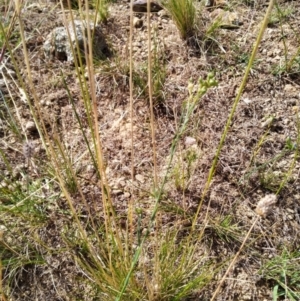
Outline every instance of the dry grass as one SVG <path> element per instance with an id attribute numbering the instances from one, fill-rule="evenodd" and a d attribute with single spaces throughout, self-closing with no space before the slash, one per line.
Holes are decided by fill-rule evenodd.
<path id="1" fill-rule="evenodd" d="M 101 29 L 108 39 L 111 54 L 101 59 L 95 57 L 91 46 L 94 32 L 87 30 L 84 46 L 84 60 L 75 60 L 74 64 L 46 59 L 42 53 L 43 38 L 55 24 L 81 18 L 88 22 L 96 20 L 96 15 L 86 14 L 88 3 L 78 6 L 78 11 L 43 3 L 49 12 L 32 9 L 31 3 L 2 4 L 5 20 L 1 22 L 0 44 L 6 56 L 2 58 L 1 80 L 0 169 L 4 171 L 0 176 L 1 262 L 0 289 L 3 300 L 196 300 L 226 300 L 237 296 L 241 300 L 285 299 L 296 300 L 299 296 L 298 275 L 291 265 L 298 266 L 299 222 L 299 195 L 298 190 L 300 129 L 295 78 L 299 73 L 295 65 L 299 51 L 299 43 L 291 29 L 283 39 L 284 25 L 295 26 L 287 14 L 277 6 L 278 29 L 271 32 L 267 26 L 272 9 L 272 0 L 267 11 L 262 5 L 249 9 L 245 3 L 236 3 L 227 8 L 231 10 L 246 9 L 244 22 L 253 21 L 232 32 L 215 25 L 207 9 L 200 10 L 193 0 L 182 8 L 183 2 L 170 0 L 165 4 L 174 21 L 165 15 L 149 14 L 140 17 L 144 22 L 142 29 L 133 27 L 133 14 L 126 11 L 127 3 L 94 2 L 101 20 Z M 279 79 L 274 77 L 267 56 L 273 58 L 274 36 L 284 40 L 283 52 L 277 52 L 286 62 Z M 198 33 L 199 13 L 207 30 L 207 36 Z M 272 194 L 266 208 L 264 196 Z M 295 4 L 294 10 L 300 13 L 300 6 Z M 74 54 L 82 51 L 75 45 Z M 282 92 L 290 102 L 281 99 Z M 256 275 L 261 275 L 261 282 L 256 281 Z M 119 16 L 120 9 L 124 9 L 124 16 Z M 264 22 L 261 10 L 266 10 Z M 36 23 L 42 18 L 50 21 Z"/>

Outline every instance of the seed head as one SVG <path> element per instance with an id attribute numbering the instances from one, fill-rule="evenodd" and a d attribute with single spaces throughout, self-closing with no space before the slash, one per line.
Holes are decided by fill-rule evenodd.
<path id="1" fill-rule="evenodd" d="M 28 141 L 24 143 L 23 148 L 23 153 L 26 159 L 30 159 L 33 156 L 35 147 L 34 148 L 34 143 L 32 141 Z"/>
<path id="2" fill-rule="evenodd" d="M 274 194 L 269 194 L 271 195 L 267 195 L 264 197 L 259 201 L 255 210 L 256 213 L 261 216 L 265 218 L 272 210 L 272 209 L 277 201 L 277 196 Z"/>

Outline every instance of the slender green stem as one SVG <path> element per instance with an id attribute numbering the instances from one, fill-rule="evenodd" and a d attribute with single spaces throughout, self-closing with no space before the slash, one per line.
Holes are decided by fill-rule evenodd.
<path id="1" fill-rule="evenodd" d="M 199 203 L 193 222 L 192 226 L 192 230 L 194 230 L 196 225 L 200 210 L 205 197 L 207 193 L 213 178 L 219 158 L 220 154 L 226 138 L 234 116 L 236 109 L 241 97 L 253 64 L 257 51 L 262 39 L 265 30 L 267 26 L 270 14 L 274 5 L 274 0 L 270 0 L 269 5 L 261 25 L 259 33 L 257 38 L 247 67 L 241 84 L 231 110 L 230 114 L 228 118 L 223 132 L 215 155 L 213 161 L 212 165 L 209 172 L 208 178 L 201 197 L 201 201 Z M 209 201 L 204 221 L 204 226 L 208 220 L 208 216 L 210 205 L 210 201 Z M 200 234 L 202 236 L 205 227 L 204 227 Z"/>

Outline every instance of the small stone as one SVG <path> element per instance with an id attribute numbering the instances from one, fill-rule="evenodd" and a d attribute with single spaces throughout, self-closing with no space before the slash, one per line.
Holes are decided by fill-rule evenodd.
<path id="1" fill-rule="evenodd" d="M 288 125 L 289 123 L 289 119 L 287 118 L 285 120 L 284 118 L 282 122 L 284 125 Z"/>
<path id="2" fill-rule="evenodd" d="M 219 23 L 221 28 L 228 29 L 234 29 L 239 27 L 242 23 L 240 20 L 239 15 L 235 12 L 226 11 L 220 8 L 218 8 L 211 13 L 210 16 L 214 21 Z"/>
<path id="3" fill-rule="evenodd" d="M 3 180 L 0 184 L 0 188 L 4 188 L 8 187 L 8 184 L 4 181 Z"/>
<path id="4" fill-rule="evenodd" d="M 162 18 L 169 18 L 169 16 L 166 10 L 162 10 L 158 12 L 158 15 Z"/>
<path id="5" fill-rule="evenodd" d="M 188 147 L 196 144 L 197 142 L 195 138 L 191 137 L 186 137 L 184 143 L 186 147 Z"/>
<path id="6" fill-rule="evenodd" d="M 142 43 L 140 42 L 134 42 L 133 44 L 134 48 L 136 48 L 137 49 L 142 47 Z"/>
<path id="7" fill-rule="evenodd" d="M 147 0 L 138 0 L 134 2 L 133 3 L 133 10 L 134 12 L 147 13 Z M 150 4 L 150 12 L 157 12 L 163 9 L 160 5 L 153 1 L 151 1 Z"/>
<path id="8" fill-rule="evenodd" d="M 140 174 L 137 174 L 135 177 L 136 180 L 142 183 L 146 182 L 145 181 L 144 176 Z"/>
<path id="9" fill-rule="evenodd" d="M 37 130 L 35 123 L 32 121 L 28 121 L 25 126 L 25 130 L 29 132 L 32 132 Z"/>
<path id="10" fill-rule="evenodd" d="M 261 125 L 262 128 L 266 127 L 270 125 L 274 119 L 273 117 L 269 117 L 266 121 L 264 121 Z"/>
<path id="11" fill-rule="evenodd" d="M 123 180 L 122 179 L 119 183 L 119 184 L 121 187 L 125 187 L 126 186 L 126 182 Z"/>
<path id="12" fill-rule="evenodd" d="M 214 6 L 215 2 L 214 0 L 206 0 L 205 5 L 205 7 L 210 7 Z"/>
<path id="13" fill-rule="evenodd" d="M 297 91 L 297 88 L 291 84 L 286 84 L 284 88 L 284 91 L 289 92 L 293 92 Z"/>
<path id="14" fill-rule="evenodd" d="M 4 232 L 7 231 L 7 227 L 4 225 L 0 225 L 0 231 Z"/>
<path id="15" fill-rule="evenodd" d="M 127 199 L 131 197 L 131 194 L 129 192 L 125 192 L 123 195 L 124 198 Z"/>
<path id="16" fill-rule="evenodd" d="M 143 20 L 136 17 L 134 17 L 133 20 L 133 26 L 136 28 L 141 28 L 143 25 Z"/>
<path id="17" fill-rule="evenodd" d="M 297 100 L 294 98 L 290 99 L 287 100 L 287 105 L 291 106 L 295 106 L 297 104 Z"/>
<path id="18" fill-rule="evenodd" d="M 86 171 L 89 172 L 95 172 L 95 169 L 94 165 L 90 164 L 86 166 Z"/>
<path id="19" fill-rule="evenodd" d="M 241 99 L 245 102 L 243 103 L 249 104 L 253 101 L 251 100 L 250 99 L 246 97 L 246 98 Z"/>
<path id="20" fill-rule="evenodd" d="M 215 6 L 220 7 L 226 7 L 228 5 L 227 0 L 215 0 Z"/>
<path id="21" fill-rule="evenodd" d="M 26 10 L 29 10 L 39 13 L 43 12 L 43 10 L 41 6 L 39 5 L 41 4 L 34 3 L 26 7 Z"/>
<path id="22" fill-rule="evenodd" d="M 123 193 L 123 191 L 118 189 L 114 189 L 113 191 L 112 189 L 112 194 L 115 195 L 122 195 Z"/>

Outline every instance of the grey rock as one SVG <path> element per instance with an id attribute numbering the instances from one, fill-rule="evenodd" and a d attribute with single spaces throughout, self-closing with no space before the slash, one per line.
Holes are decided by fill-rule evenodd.
<path id="1" fill-rule="evenodd" d="M 133 10 L 134 12 L 147 13 L 147 0 L 138 0 L 133 2 Z M 150 12 L 157 12 L 163 9 L 159 4 L 153 1 L 150 1 Z"/>
<path id="2" fill-rule="evenodd" d="M 90 25 L 83 21 L 79 20 L 74 20 L 74 28 L 71 22 L 66 26 L 60 27 L 55 28 L 47 37 L 45 42 L 43 46 L 44 50 L 45 56 L 49 58 L 53 58 L 54 57 L 61 61 L 74 62 L 74 57 L 72 49 L 77 53 L 76 48 L 77 42 L 80 49 L 80 51 L 84 52 L 84 43 L 85 39 L 87 40 L 87 29 L 89 25 L 90 31 L 94 31 L 93 49 L 93 53 L 95 57 L 99 58 L 104 55 L 108 53 L 108 47 L 104 37 L 99 26 L 95 26 L 91 21 Z M 70 37 L 67 35 L 69 30 Z"/>

